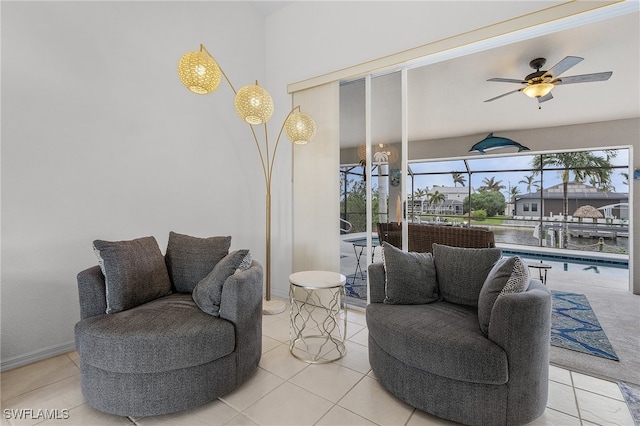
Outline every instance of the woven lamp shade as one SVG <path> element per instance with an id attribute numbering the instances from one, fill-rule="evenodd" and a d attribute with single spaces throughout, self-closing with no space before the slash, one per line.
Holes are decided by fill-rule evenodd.
<path id="1" fill-rule="evenodd" d="M 312 117 L 307 114 L 301 112 L 291 113 L 285 123 L 285 131 L 289 140 L 295 144 L 306 144 L 314 138 L 316 133 L 316 126 Z"/>
<path id="2" fill-rule="evenodd" d="M 186 87 L 191 91 L 198 94 L 207 94 L 213 92 L 219 85 L 221 78 L 221 70 L 217 64 L 210 55 L 201 51 L 192 51 L 183 55 L 178 64 L 178 73 L 181 80 Z"/>
<path id="3" fill-rule="evenodd" d="M 270 94 L 266 90 L 259 86 L 256 81 L 256 85 L 249 85 L 242 88 L 236 93 L 235 102 L 236 111 L 240 118 L 252 125 L 257 125 L 266 123 L 271 117 L 274 111 L 274 105 Z"/>

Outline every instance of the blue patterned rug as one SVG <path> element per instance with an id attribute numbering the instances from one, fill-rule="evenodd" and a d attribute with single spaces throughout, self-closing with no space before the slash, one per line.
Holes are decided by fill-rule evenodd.
<path id="1" fill-rule="evenodd" d="M 366 301 L 367 297 L 367 275 L 366 271 L 363 271 L 362 274 L 358 273 L 349 275 L 346 278 L 346 282 L 345 287 L 346 295 L 354 298 L 361 299 Z"/>
<path id="2" fill-rule="evenodd" d="M 618 382 L 619 388 L 628 406 L 633 419 L 636 426 L 640 426 L 640 386 L 628 383 L 622 382 Z"/>
<path id="3" fill-rule="evenodd" d="M 584 294 L 571 293 L 552 291 L 553 302 L 551 340 L 551 345 L 613 360 L 620 361 L 610 343 L 588 301 Z"/>

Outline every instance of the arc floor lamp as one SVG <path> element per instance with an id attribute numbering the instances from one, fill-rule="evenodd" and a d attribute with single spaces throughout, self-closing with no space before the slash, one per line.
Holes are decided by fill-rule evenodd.
<path id="1" fill-rule="evenodd" d="M 315 122 L 309 115 L 301 112 L 300 106 L 296 106 L 290 110 L 281 127 L 275 143 L 270 150 L 267 126 L 267 122 L 273 114 L 274 106 L 270 94 L 256 83 L 252 85 L 247 85 L 236 91 L 230 80 L 205 47 L 201 43 L 200 50 L 186 53 L 180 60 L 178 66 L 178 74 L 183 84 L 192 92 L 199 94 L 209 94 L 216 90 L 223 76 L 235 94 L 235 108 L 239 117 L 249 125 L 260 159 L 266 186 L 266 256 L 265 275 L 266 287 L 265 298 L 263 302 L 263 312 L 267 314 L 274 314 L 284 311 L 285 305 L 284 301 L 271 300 L 271 192 L 272 174 L 275 157 L 280 139 L 284 130 L 288 138 L 295 144 L 306 144 L 312 140 L 316 132 Z M 259 142 L 254 126 L 262 125 L 264 129 L 264 140 L 263 145 Z"/>

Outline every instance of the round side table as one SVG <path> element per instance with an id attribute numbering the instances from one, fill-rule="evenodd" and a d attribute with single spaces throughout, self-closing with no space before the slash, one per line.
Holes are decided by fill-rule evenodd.
<path id="1" fill-rule="evenodd" d="M 291 274 L 289 278 L 290 284 L 291 318 L 290 333 L 290 352 L 295 357 L 309 363 L 327 363 L 342 358 L 346 353 L 345 341 L 346 337 L 347 317 L 345 286 L 346 279 L 344 275 L 338 273 L 325 271 L 304 271 Z"/>

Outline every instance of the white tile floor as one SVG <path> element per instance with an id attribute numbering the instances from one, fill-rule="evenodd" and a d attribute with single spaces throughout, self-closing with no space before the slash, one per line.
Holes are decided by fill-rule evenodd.
<path id="1" fill-rule="evenodd" d="M 1 395 L 2 415 L 0 425 L 124 425 L 309 425 L 403 425 L 412 426 L 453 424 L 414 409 L 392 396 L 379 385 L 368 364 L 366 323 L 363 311 L 350 310 L 348 314 L 348 327 L 347 356 L 331 364 L 311 365 L 296 359 L 288 351 L 289 327 L 289 313 L 263 317 L 263 355 L 257 373 L 240 388 L 216 401 L 195 409 L 171 415 L 143 418 L 127 418 L 103 414 L 92 409 L 84 401 L 80 391 L 77 353 L 73 352 L 1 373 Z M 548 407 L 543 416 L 532 425 L 633 425 L 633 421 L 616 383 L 610 382 L 551 366 Z M 58 417 L 64 417 L 64 409 L 68 410 L 68 419 L 8 419 L 13 409 L 32 409 L 35 415 L 38 409 L 58 410 Z"/>

